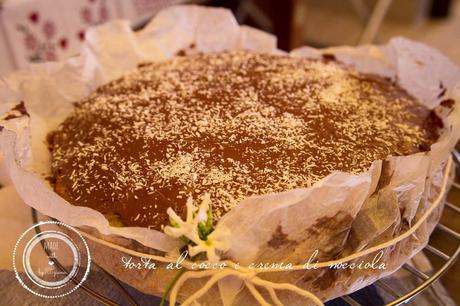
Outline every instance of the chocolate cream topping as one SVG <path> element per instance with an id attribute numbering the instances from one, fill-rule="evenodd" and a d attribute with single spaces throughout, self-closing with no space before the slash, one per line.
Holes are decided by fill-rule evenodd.
<path id="1" fill-rule="evenodd" d="M 217 220 L 245 197 L 310 186 L 335 170 L 357 173 L 366 171 L 374 160 L 384 159 L 390 155 L 405 155 L 427 150 L 438 137 L 439 119 L 396 84 L 379 76 L 361 74 L 332 59 L 314 60 L 246 52 L 228 52 L 177 57 L 165 62 L 143 64 L 135 71 L 98 89 L 87 98 L 76 103 L 75 111 L 49 136 L 55 190 L 72 204 L 91 207 L 105 214 L 115 225 L 140 226 L 158 229 L 169 223 L 166 208 L 171 207 L 177 212 L 184 213 L 187 197 L 199 199 L 207 192 L 211 197 L 213 213 Z"/>

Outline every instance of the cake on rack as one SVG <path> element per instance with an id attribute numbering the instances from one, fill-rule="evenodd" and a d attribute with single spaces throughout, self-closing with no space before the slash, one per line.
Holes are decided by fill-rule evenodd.
<path id="1" fill-rule="evenodd" d="M 336 170 L 354 173 L 366 171 L 375 160 L 427 151 L 436 140 L 442 124 L 439 118 L 391 80 L 378 76 L 359 73 L 327 55 L 316 60 L 239 51 L 179 56 L 167 61 L 141 64 L 137 70 L 99 88 L 92 95 L 77 103 L 74 111 L 48 138 L 52 159 L 53 180 L 56 192 L 74 205 L 91 207 L 103 213 L 115 225 L 148 227 L 159 230 L 168 223 L 167 207 L 172 207 L 176 212 L 184 214 L 186 201 L 189 197 L 200 198 L 206 193 L 210 195 L 212 212 L 216 221 L 248 196 L 286 191 L 291 189 L 310 186 Z"/>

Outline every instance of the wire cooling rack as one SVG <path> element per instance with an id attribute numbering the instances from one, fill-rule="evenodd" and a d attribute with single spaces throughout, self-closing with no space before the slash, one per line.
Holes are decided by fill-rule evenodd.
<path id="1" fill-rule="evenodd" d="M 442 261 L 442 265 L 428 274 L 413 266 L 406 263 L 400 269 L 407 271 L 410 275 L 418 281 L 419 285 L 408 291 L 402 292 L 388 285 L 383 278 L 374 283 L 376 287 L 385 292 L 388 296 L 392 297 L 392 301 L 386 303 L 386 305 L 391 306 L 401 305 L 409 302 L 422 292 L 432 289 L 432 285 L 441 278 L 441 277 L 455 262 L 459 256 L 460 252 L 460 233 L 440 222 L 435 228 L 435 232 L 438 231 L 443 236 L 448 236 L 455 241 L 455 248 L 453 252 L 447 253 L 439 248 L 434 246 L 432 238 L 421 252 L 429 253 Z M 131 305 L 135 306 L 139 305 L 135 299 L 117 279 L 93 262 L 92 264 L 108 278 L 113 284 L 114 288 L 118 290 L 123 297 L 123 301 L 114 301 L 84 284 L 79 287 L 95 300 L 105 305 L 113 306 L 120 305 Z M 456 217 L 460 217 L 460 203 L 456 204 L 446 201 L 445 204 L 444 214 L 448 210 L 452 211 Z M 353 296 L 346 295 L 339 298 L 343 302 L 352 306 L 366 305 L 359 303 Z M 456 178 L 460 177 L 457 173 L 460 166 L 460 154 L 456 149 L 453 153 L 453 157 L 456 168 Z M 455 182 L 449 192 L 460 192 L 460 184 Z M 32 209 L 32 217 L 34 224 L 38 223 L 38 218 L 36 210 Z M 56 266 L 63 271 L 67 272 L 59 262 L 55 262 Z M 45 249 L 42 241 L 43 250 L 50 256 L 49 251 Z M 36 227 L 37 234 L 41 231 L 40 227 Z M 435 290 L 431 291 L 436 295 Z"/>

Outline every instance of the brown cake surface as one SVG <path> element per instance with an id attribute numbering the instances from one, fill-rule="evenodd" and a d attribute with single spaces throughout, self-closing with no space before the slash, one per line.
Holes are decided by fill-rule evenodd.
<path id="1" fill-rule="evenodd" d="M 86 99 L 77 103 L 75 111 L 49 136 L 56 191 L 72 204 L 91 207 L 109 216 L 115 216 L 124 226 L 143 226 L 158 229 L 169 223 L 166 208 L 171 207 L 179 213 L 184 211 L 186 199 L 191 196 L 196 199 L 208 192 L 211 197 L 213 212 L 217 219 L 247 196 L 283 191 L 311 185 L 335 170 L 357 173 L 367 170 L 374 160 L 384 159 L 390 155 L 404 155 L 427 150 L 437 138 L 440 124 L 434 115 L 398 86 L 381 77 L 361 74 L 327 58 L 321 61 L 245 52 L 228 52 L 175 58 L 165 62 L 144 64 L 136 71 L 101 87 Z"/>

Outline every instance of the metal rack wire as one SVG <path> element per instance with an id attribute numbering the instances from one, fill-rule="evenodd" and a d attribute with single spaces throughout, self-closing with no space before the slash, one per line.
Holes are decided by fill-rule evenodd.
<path id="1" fill-rule="evenodd" d="M 402 265 L 401 269 L 405 270 L 410 273 L 413 277 L 420 280 L 420 284 L 408 292 L 398 292 L 380 280 L 375 283 L 378 288 L 386 292 L 388 295 L 393 297 L 392 301 L 385 305 L 392 306 L 401 305 L 409 302 L 422 292 L 430 288 L 455 262 L 458 258 L 460 253 L 460 233 L 441 223 L 436 226 L 436 231 L 440 231 L 444 235 L 452 237 L 456 242 L 455 249 L 451 254 L 447 254 L 438 248 L 429 243 L 425 247 L 421 252 L 425 251 L 434 255 L 443 261 L 443 265 L 438 269 L 429 274 L 422 271 L 413 266 L 406 264 Z M 85 285 L 81 285 L 81 289 L 94 299 L 104 305 L 114 306 L 115 305 L 128 305 L 138 306 L 137 301 L 128 292 L 119 281 L 95 263 L 91 263 L 99 270 L 103 272 L 106 277 L 112 282 L 114 287 L 119 291 L 124 298 L 123 304 L 114 301 L 97 292 Z M 345 303 L 352 306 L 360 306 L 361 304 L 348 294 L 339 298 Z M 452 203 L 445 201 L 445 208 L 460 216 L 460 207 Z M 453 151 L 453 158 L 458 169 L 460 166 L 460 153 L 457 151 Z M 32 217 L 34 224 L 38 223 L 38 218 L 37 213 L 32 207 Z M 456 190 L 460 191 L 460 184 L 454 182 L 451 191 Z M 64 271 L 66 269 L 57 261 L 57 267 Z M 47 249 L 42 245 L 44 251 L 49 255 Z M 36 231 L 40 233 L 40 227 L 36 227 Z"/>
<path id="2" fill-rule="evenodd" d="M 387 293 L 395 299 L 385 305 L 392 306 L 401 305 L 409 302 L 422 292 L 430 288 L 433 283 L 439 280 L 444 273 L 453 265 L 458 258 L 460 253 L 460 234 L 454 230 L 443 224 L 439 223 L 436 227 L 435 231 L 441 231 L 444 235 L 448 235 L 455 239 L 456 243 L 455 251 L 450 254 L 447 254 L 434 246 L 429 242 L 421 252 L 425 251 L 439 257 L 444 263 L 440 268 L 434 271 L 429 275 L 413 266 L 405 264 L 400 268 L 409 272 L 414 277 L 422 281 L 422 283 L 408 292 L 397 292 L 380 280 L 375 283 L 379 288 Z M 460 216 L 460 207 L 447 201 L 446 200 L 444 208 L 450 210 L 459 216 Z M 362 305 L 348 295 L 340 298 L 349 305 L 356 306 Z M 460 164 L 460 153 L 455 150 L 452 155 L 456 166 L 456 172 Z M 460 184 L 454 182 L 451 191 L 454 189 L 460 190 Z"/>

